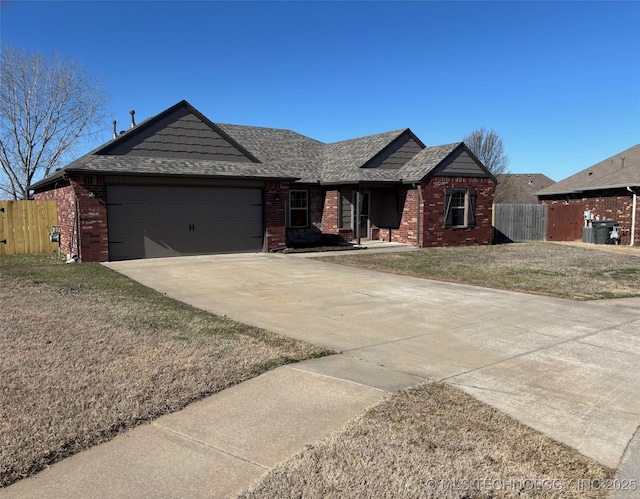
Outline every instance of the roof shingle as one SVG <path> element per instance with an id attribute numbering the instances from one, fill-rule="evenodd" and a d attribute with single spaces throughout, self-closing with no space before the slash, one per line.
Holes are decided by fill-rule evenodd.
<path id="1" fill-rule="evenodd" d="M 184 100 L 154 117 L 145 120 L 136 127 L 71 163 L 60 171 L 30 187 L 40 188 L 62 176 L 66 172 L 92 172 L 108 174 L 136 174 L 210 176 L 254 178 L 281 178 L 308 183 L 407 182 L 420 181 L 438 166 L 460 143 L 426 148 L 408 128 L 327 144 L 289 130 L 281 129 L 213 123 Z M 177 154 L 163 156 L 156 153 L 160 148 L 154 148 L 154 157 L 137 154 L 129 155 L 127 143 L 138 141 L 152 133 L 158 133 L 152 128 L 162 122 L 178 119 L 190 123 L 191 118 L 197 119 L 238 151 L 245 151 L 240 159 L 219 154 L 215 158 L 207 159 L 206 154 L 181 157 Z M 199 132 L 202 126 L 173 126 L 174 143 L 191 143 L 187 134 Z M 375 158 L 384 158 L 394 153 L 395 163 L 386 168 L 364 167 Z M 398 156 L 391 144 L 398 148 L 410 143 Z M 178 136 L 182 132 L 186 137 Z"/>
<path id="2" fill-rule="evenodd" d="M 631 187 L 640 187 L 640 143 L 585 169 L 536 193 L 537 196 L 542 196 L 573 193 L 610 188 Z"/>

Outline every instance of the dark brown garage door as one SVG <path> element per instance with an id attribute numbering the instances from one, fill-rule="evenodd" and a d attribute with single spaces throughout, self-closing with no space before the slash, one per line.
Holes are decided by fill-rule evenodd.
<path id="1" fill-rule="evenodd" d="M 261 251 L 263 242 L 262 190 L 255 189 L 196 187 L 132 186 L 110 186 L 107 193 L 108 209 L 109 260 L 118 260 L 202 254 Z"/>

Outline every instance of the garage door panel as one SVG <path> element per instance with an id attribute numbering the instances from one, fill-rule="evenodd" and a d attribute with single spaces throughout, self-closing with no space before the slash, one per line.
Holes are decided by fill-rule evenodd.
<path id="1" fill-rule="evenodd" d="M 113 186 L 108 188 L 108 215 L 110 260 L 230 252 L 261 251 L 263 242 L 262 190 L 258 189 L 140 186 Z"/>
<path id="2" fill-rule="evenodd" d="M 139 202 L 151 204 L 157 204 L 170 202 L 172 201 L 173 189 L 170 187 L 162 187 L 154 186 L 152 187 L 142 188 L 142 190 Z M 134 194 L 137 188 L 133 188 Z"/>

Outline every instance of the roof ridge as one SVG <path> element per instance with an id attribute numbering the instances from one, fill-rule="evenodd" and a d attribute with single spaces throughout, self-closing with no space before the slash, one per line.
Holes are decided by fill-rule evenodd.
<path id="1" fill-rule="evenodd" d="M 336 142 L 326 143 L 330 146 L 332 145 L 343 144 L 348 142 L 352 142 L 379 137 L 387 135 L 399 135 L 411 129 L 407 128 L 400 129 L 383 132 L 372 134 L 354 138 L 341 140 Z"/>

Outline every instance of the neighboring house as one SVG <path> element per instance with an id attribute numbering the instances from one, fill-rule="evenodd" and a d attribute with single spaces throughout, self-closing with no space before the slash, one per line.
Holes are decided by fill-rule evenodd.
<path id="1" fill-rule="evenodd" d="M 537 197 L 541 203 L 549 205 L 549 240 L 568 240 L 579 239 L 584 222 L 585 211 L 594 219 L 619 221 L 620 230 L 620 244 L 638 244 L 640 235 L 638 214 L 637 197 L 640 192 L 640 143 L 579 172 L 538 192 Z"/>
<path id="2" fill-rule="evenodd" d="M 419 247 L 490 244 L 492 239 L 492 206 L 496 180 L 462 142 L 427 148 L 408 128 L 327 145 L 289 130 L 218 124 L 211 121 L 184 100 L 157 115 L 120 133 L 109 142 L 31 186 L 36 199 L 57 199 L 63 251 L 78 255 L 84 262 L 229 252 L 274 251 L 289 245 L 318 242 L 325 233 L 346 241 L 381 240 L 405 243 Z"/>
<path id="3" fill-rule="evenodd" d="M 496 177 L 498 181 L 495 196 L 494 203 L 513 204 L 538 204 L 538 200 L 536 193 L 542 189 L 554 184 L 553 180 L 543 174 L 498 174 Z"/>

